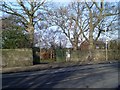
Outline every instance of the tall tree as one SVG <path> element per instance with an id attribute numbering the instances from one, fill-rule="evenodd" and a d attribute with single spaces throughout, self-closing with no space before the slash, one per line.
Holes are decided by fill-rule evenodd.
<path id="1" fill-rule="evenodd" d="M 96 42 L 99 37 L 101 33 L 101 32 L 105 31 L 103 32 L 108 31 L 112 29 L 108 27 L 114 26 L 113 23 L 112 25 L 113 21 L 116 21 L 116 17 L 118 14 L 118 8 L 117 8 L 115 3 L 113 4 L 109 3 L 105 3 L 104 0 L 102 0 L 99 2 L 98 3 L 92 0 L 92 2 L 90 3 L 85 2 L 86 7 L 88 11 L 88 16 L 89 20 L 88 18 L 89 33 L 89 38 L 88 36 L 89 44 L 89 49 L 90 53 L 89 55 L 91 60 L 93 59 L 92 52 L 94 49 L 94 39 Z M 97 36 L 95 40 L 93 34 L 95 31 L 96 29 L 98 33 L 97 32 Z M 107 30 L 105 30 L 105 27 L 106 27 Z M 105 23 L 105 26 L 104 25 Z"/>
<path id="2" fill-rule="evenodd" d="M 43 17 L 42 13 L 44 9 L 44 6 L 45 0 L 38 0 L 40 1 L 36 0 L 16 0 L 16 2 L 12 2 L 8 1 L 10 2 L 5 1 L 1 2 L 2 9 L 1 7 L 0 9 L 1 11 L 8 14 L 14 15 L 20 18 L 21 19 L 20 21 L 25 28 L 28 33 L 29 31 L 29 38 L 31 42 L 31 47 L 33 47 L 34 35 L 35 26 L 38 21 L 42 20 L 42 15 Z"/>
<path id="3" fill-rule="evenodd" d="M 101 2 L 96 2 L 93 0 L 90 1 L 92 2 L 72 2 L 68 4 L 70 5 L 59 7 L 56 8 L 58 9 L 52 9 L 49 14 L 49 18 L 48 22 L 50 22 L 50 24 L 58 26 L 69 39 L 75 51 L 76 50 L 77 50 L 79 42 L 80 42 L 80 37 L 84 37 L 84 38 L 89 44 L 89 56 L 92 61 L 92 52 L 94 49 L 94 42 L 96 42 L 99 38 L 102 33 L 106 31 L 111 31 L 113 27 L 115 31 L 115 27 L 114 23 L 115 23 L 117 19 L 118 11 L 117 4 L 115 3 L 110 3 L 104 2 L 104 0 L 99 1 Z"/>
<path id="4" fill-rule="evenodd" d="M 81 16 L 83 9 L 84 11 L 84 5 L 80 4 L 82 3 L 76 2 L 78 3 L 72 3 L 67 6 L 65 6 L 57 7 L 57 9 L 53 9 L 53 7 L 49 12 L 48 21 L 51 25 L 56 26 L 58 26 L 66 36 L 68 38 L 74 49 L 75 50 L 79 49 L 78 48 L 78 44 L 79 44 L 81 39 L 80 38 L 81 33 L 82 35 L 82 31 L 78 26 L 82 23 L 78 23 L 81 22 L 82 14 Z"/>

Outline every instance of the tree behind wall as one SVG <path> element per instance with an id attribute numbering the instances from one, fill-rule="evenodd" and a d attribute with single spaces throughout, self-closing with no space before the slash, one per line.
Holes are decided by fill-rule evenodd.
<path id="1" fill-rule="evenodd" d="M 80 37 L 84 37 L 84 38 L 89 44 L 89 60 L 92 60 L 93 58 L 92 52 L 94 51 L 94 41 L 97 41 L 101 35 L 101 33 L 104 33 L 106 31 L 112 31 L 113 27 L 115 32 L 116 28 L 114 25 L 114 24 L 117 19 L 118 11 L 117 4 L 113 2 L 114 3 L 110 3 L 104 2 L 104 0 L 99 1 L 101 2 L 95 2 L 92 0 L 90 1 L 92 2 L 72 2 L 65 6 L 59 7 L 58 7 L 55 9 L 51 9 L 49 17 L 50 21 L 49 19 L 50 24 L 58 26 L 68 38 L 74 49 L 75 50 L 77 50 L 78 46 L 78 43 L 81 42 Z"/>
<path id="2" fill-rule="evenodd" d="M 20 24 L 24 26 L 26 31 L 28 32 L 30 42 L 30 46 L 32 49 L 34 54 L 33 46 L 34 48 L 34 33 L 36 26 L 36 24 L 41 23 L 39 22 L 45 19 L 44 15 L 43 17 L 44 9 L 44 5 L 46 0 L 17 0 L 13 2 L 12 2 L 8 0 L 9 1 L 4 1 L 0 2 L 0 6 L 3 6 L 1 7 L 0 7 L 0 11 L 2 11 L 4 13 L 11 14 L 9 15 L 14 15 L 20 18 L 20 21 L 18 22 L 22 23 Z M 34 61 L 34 56 L 33 59 Z"/>
<path id="3" fill-rule="evenodd" d="M 113 21 L 116 20 L 116 16 L 118 15 L 118 12 L 116 4 L 112 3 L 113 4 L 109 3 L 105 3 L 104 0 L 101 0 L 100 3 L 94 2 L 93 0 L 93 2 L 89 4 L 86 2 L 85 3 L 87 7 L 89 14 L 89 19 L 90 17 L 89 22 L 89 47 L 90 55 L 90 59 L 93 59 L 92 51 L 94 50 L 94 39 L 93 34 L 95 31 L 97 27 L 98 31 L 98 34 L 95 40 L 96 41 L 97 41 L 101 34 L 101 32 L 110 31 L 113 29 L 109 27 L 112 27 L 110 26 L 114 27 L 114 25 L 112 25 L 113 23 L 112 21 Z M 105 24 L 106 30 L 105 29 L 103 25 Z M 112 20 L 111 22 L 111 20 L 107 18 L 111 18 Z M 106 21 L 104 20 L 107 19 Z"/>
<path id="4" fill-rule="evenodd" d="M 30 48 L 30 41 L 28 35 L 26 34 L 25 33 L 24 27 L 19 26 L 18 22 L 16 22 L 20 19 L 19 18 L 11 15 L 7 17 L 3 17 L 2 20 L 2 48 L 8 49 L 23 48 Z"/>
<path id="5" fill-rule="evenodd" d="M 63 6 L 59 6 L 56 8 L 54 9 L 53 7 L 50 11 L 49 9 L 48 22 L 48 23 L 53 26 L 58 26 L 59 28 L 62 32 L 68 39 L 69 41 L 72 45 L 75 51 L 76 50 L 78 49 L 78 44 L 80 43 L 81 39 L 80 40 L 81 30 L 79 28 L 80 23 L 81 25 L 80 21 L 81 23 L 81 18 L 80 16 L 82 12 L 84 9 L 83 5 L 80 3 L 72 3 L 74 2 L 70 3 L 69 5 Z"/>
<path id="6" fill-rule="evenodd" d="M 29 37 L 31 45 L 31 47 L 33 47 L 34 41 L 34 32 L 36 23 L 37 23 L 42 20 L 42 15 L 41 11 L 42 12 L 44 8 L 43 5 L 45 2 L 45 0 L 39 0 L 41 1 L 35 0 L 17 0 L 13 2 L 9 1 L 9 2 L 6 1 L 2 1 L 0 4 L 2 7 L 0 9 L 3 13 L 5 13 L 9 14 L 14 15 L 20 18 L 20 21 L 18 22 L 22 22 L 21 23 L 25 28 L 25 30 L 29 33 Z"/>

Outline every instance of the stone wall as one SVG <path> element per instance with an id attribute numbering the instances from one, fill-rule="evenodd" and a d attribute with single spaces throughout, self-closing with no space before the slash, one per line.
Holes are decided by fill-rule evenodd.
<path id="1" fill-rule="evenodd" d="M 2 49 L 2 67 L 17 67 L 28 66 L 33 65 L 33 60 L 32 49 Z"/>
<path id="2" fill-rule="evenodd" d="M 72 51 L 71 54 L 71 61 L 82 61 L 80 62 L 88 61 L 89 52 L 87 51 Z M 93 60 L 91 60 L 97 62 L 101 61 L 105 61 L 106 59 L 106 51 L 104 50 L 94 50 L 93 55 Z M 107 60 L 120 60 L 120 54 L 119 56 L 120 51 L 118 50 L 108 50 L 107 53 Z"/>

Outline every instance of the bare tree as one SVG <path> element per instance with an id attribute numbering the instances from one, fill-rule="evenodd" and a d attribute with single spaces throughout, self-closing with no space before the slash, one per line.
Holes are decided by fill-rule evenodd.
<path id="1" fill-rule="evenodd" d="M 114 24 L 117 18 L 118 13 L 117 4 L 115 3 L 105 3 L 104 0 L 102 0 L 99 2 L 95 2 L 92 0 L 90 1 L 92 2 L 72 2 L 67 6 L 58 7 L 57 9 L 53 9 L 50 11 L 49 12 L 49 19 L 48 21 L 50 24 L 58 26 L 69 39 L 75 51 L 76 50 L 77 50 L 79 42 L 80 42 L 80 37 L 82 37 L 82 35 L 89 44 L 89 49 L 90 53 L 89 56 L 92 60 L 92 52 L 94 49 L 94 42 L 97 41 L 101 34 L 102 33 L 106 31 L 111 31 L 113 27 L 115 28 L 113 24 Z M 96 34 L 95 36 L 93 35 Z M 106 29 L 108 30 L 105 30 Z"/>
<path id="2" fill-rule="evenodd" d="M 92 52 L 94 48 L 94 41 L 97 41 L 99 37 L 102 32 L 105 32 L 105 27 L 106 27 L 108 32 L 109 31 L 111 30 L 110 26 L 111 27 L 113 22 L 116 21 L 116 15 L 118 15 L 118 11 L 117 8 L 114 7 L 116 7 L 114 3 L 113 5 L 109 3 L 109 5 L 106 3 L 104 3 L 104 0 L 100 0 L 102 1 L 98 3 L 93 1 L 90 3 L 85 2 L 85 4 L 87 8 L 88 12 L 88 16 L 89 20 L 88 22 L 89 30 L 89 35 L 88 40 L 89 38 L 89 45 L 90 57 L 92 60 Z M 98 33 L 97 32 L 97 37 L 94 39 L 93 33 L 95 32 L 96 29 Z M 106 24 L 104 27 L 105 22 Z M 85 38 L 87 37 L 85 36 L 84 36 Z"/>
<path id="3" fill-rule="evenodd" d="M 31 47 L 33 46 L 34 36 L 34 32 L 36 23 L 39 23 L 37 22 L 42 20 L 43 13 L 42 13 L 44 9 L 44 4 L 46 0 L 38 0 L 40 1 L 36 0 L 16 0 L 16 2 L 10 2 L 12 1 L 8 2 L 5 1 L 1 2 L 0 6 L 1 4 L 2 8 L 0 8 L 1 11 L 5 13 L 14 15 L 20 18 L 21 19 L 20 21 L 24 27 L 25 27 L 27 32 L 29 32 L 29 37 L 31 41 Z"/>
<path id="4" fill-rule="evenodd" d="M 81 16 L 83 9 L 84 11 L 84 5 L 80 4 L 82 3 L 76 2 L 78 3 L 72 3 L 67 6 L 59 7 L 57 9 L 53 9 L 49 11 L 48 21 L 51 25 L 56 26 L 58 26 L 66 36 L 68 38 L 74 49 L 75 50 L 79 49 L 78 48 L 78 44 L 80 43 L 80 35 L 82 34 L 82 30 L 78 28 L 80 27 L 78 26 L 82 23 L 78 23 L 81 22 L 82 14 Z"/>

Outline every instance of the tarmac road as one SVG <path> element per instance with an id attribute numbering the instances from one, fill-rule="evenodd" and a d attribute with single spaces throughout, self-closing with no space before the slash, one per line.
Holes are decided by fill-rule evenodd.
<path id="1" fill-rule="evenodd" d="M 55 69 L 46 70 L 30 72 L 22 72 L 18 73 L 4 74 L 2 76 L 2 87 L 3 89 L 8 88 L 25 88 L 29 89 L 34 88 L 115 88 L 119 86 L 120 84 L 118 81 L 118 75 L 119 70 L 118 63 L 112 63 L 110 64 L 100 64 L 92 65 L 78 66 L 70 67 Z"/>

